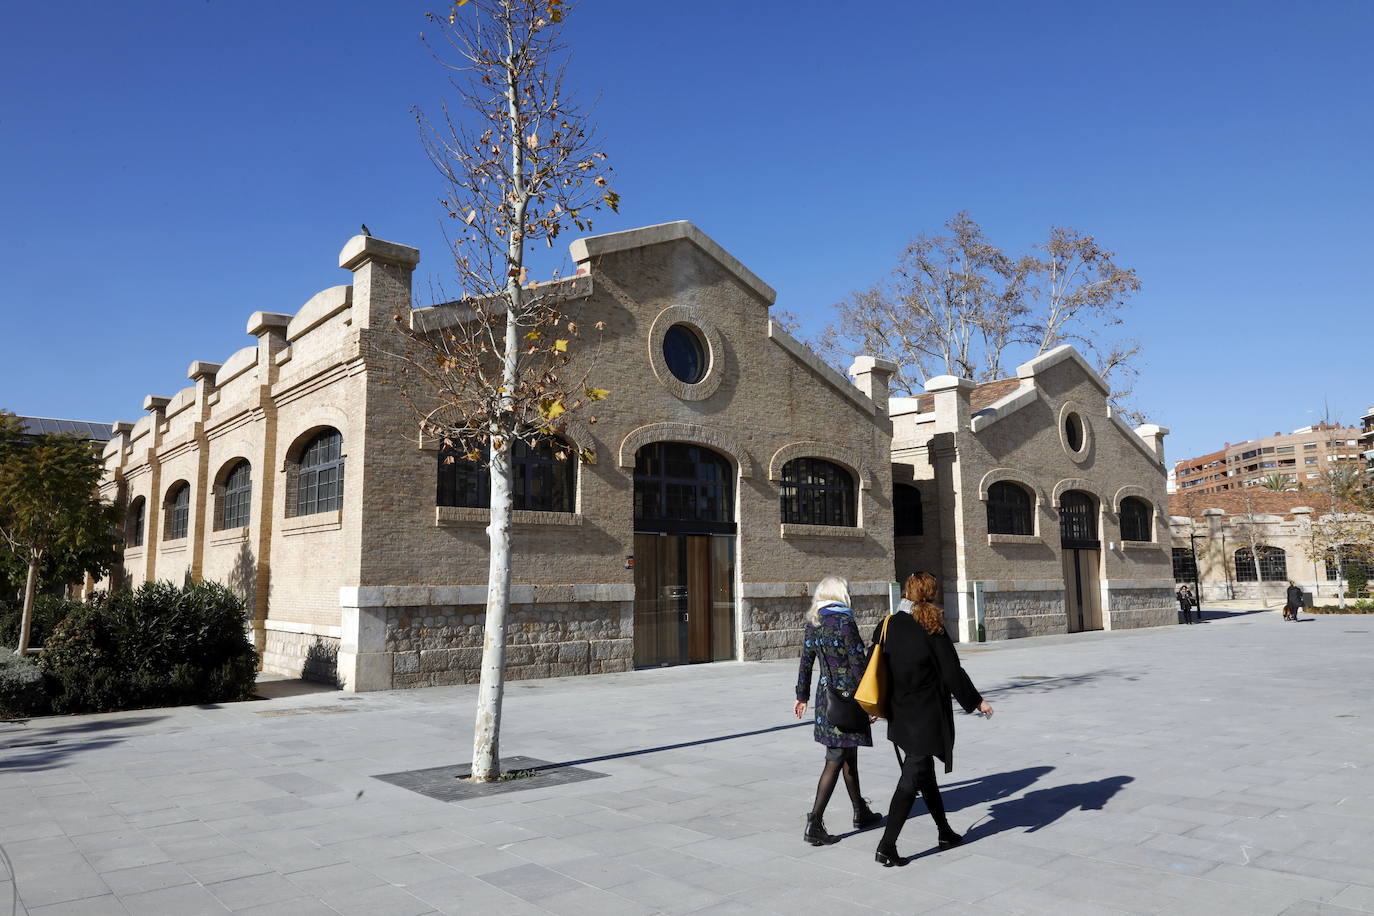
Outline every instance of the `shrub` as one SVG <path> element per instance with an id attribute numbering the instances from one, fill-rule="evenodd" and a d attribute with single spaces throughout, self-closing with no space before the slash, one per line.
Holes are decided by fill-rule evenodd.
<path id="1" fill-rule="evenodd" d="M 49 700 L 42 671 L 32 660 L 12 654 L 9 650 L 0 649 L 0 718 L 22 718 L 45 714 L 49 709 Z"/>
<path id="2" fill-rule="evenodd" d="M 82 606 L 80 602 L 67 599 L 58 596 L 38 595 L 35 600 L 31 623 L 29 645 L 36 647 L 42 647 L 58 624 L 73 610 Z M 0 603 L 0 646 L 17 646 L 22 616 L 22 603 L 12 607 Z"/>
<path id="3" fill-rule="evenodd" d="M 1363 563 L 1351 563 L 1347 569 L 1348 594 L 1353 597 L 1360 597 L 1364 595 L 1368 579 L 1366 569 Z"/>
<path id="4" fill-rule="evenodd" d="M 245 604 L 232 590 L 215 583 L 200 583 L 180 588 L 165 581 L 110 595 L 70 613 L 48 640 L 40 661 L 50 680 L 53 709 L 62 713 L 240 700 L 250 696 L 254 683 L 258 656 L 244 630 Z"/>

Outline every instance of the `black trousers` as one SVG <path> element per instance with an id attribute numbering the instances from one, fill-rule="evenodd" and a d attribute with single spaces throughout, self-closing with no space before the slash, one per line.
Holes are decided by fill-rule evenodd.
<path id="1" fill-rule="evenodd" d="M 933 820 L 941 834 L 948 834 L 952 832 L 945 814 L 945 810 L 936 779 L 933 756 L 928 756 L 907 755 L 890 804 L 887 823 L 879 848 L 893 849 L 913 805 L 917 794 L 921 795 Z"/>

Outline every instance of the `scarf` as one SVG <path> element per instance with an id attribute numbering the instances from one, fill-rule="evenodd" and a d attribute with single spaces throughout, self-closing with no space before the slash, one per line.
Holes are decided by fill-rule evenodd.
<path id="1" fill-rule="evenodd" d="M 853 617 L 853 613 L 852 609 L 842 604 L 832 602 L 821 607 L 819 613 L 823 616 L 832 615 Z"/>

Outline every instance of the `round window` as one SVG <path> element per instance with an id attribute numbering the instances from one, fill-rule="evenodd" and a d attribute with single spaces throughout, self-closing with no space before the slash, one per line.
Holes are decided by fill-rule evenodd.
<path id="1" fill-rule="evenodd" d="M 1076 413 L 1069 413 L 1065 419 L 1065 438 L 1071 452 L 1078 452 L 1082 450 L 1084 443 L 1084 430 L 1081 417 Z"/>
<path id="2" fill-rule="evenodd" d="M 707 368 L 707 356 L 706 349 L 700 337 L 694 329 L 684 324 L 674 324 L 667 331 L 663 340 L 663 353 L 665 362 L 671 372 L 677 379 L 686 384 L 696 384 L 704 378 Z"/>

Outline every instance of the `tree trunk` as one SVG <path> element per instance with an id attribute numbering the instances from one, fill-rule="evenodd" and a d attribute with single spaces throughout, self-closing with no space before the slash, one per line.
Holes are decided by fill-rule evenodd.
<path id="1" fill-rule="evenodd" d="M 474 733 L 471 779 L 476 782 L 490 782 L 500 776 L 499 736 L 504 684 L 505 637 L 511 579 L 510 522 L 513 501 L 511 447 L 510 439 L 502 439 L 499 449 L 494 442 L 490 451 L 491 461 L 489 471 L 490 486 L 489 571 L 483 650 L 480 666 L 480 682 Z"/>
<path id="2" fill-rule="evenodd" d="M 41 561 L 41 555 L 31 553 L 27 574 L 22 610 L 18 643 L 15 654 L 23 657 L 28 649 L 31 628 L 33 607 L 35 601 L 39 566 Z"/>

